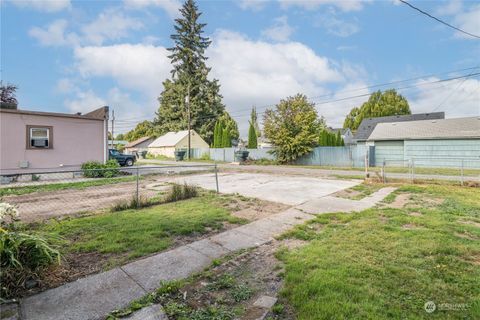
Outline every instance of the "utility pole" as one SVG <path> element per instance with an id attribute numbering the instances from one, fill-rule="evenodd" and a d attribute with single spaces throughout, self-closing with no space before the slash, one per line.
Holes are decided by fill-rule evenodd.
<path id="1" fill-rule="evenodd" d="M 189 161 L 191 158 L 191 123 L 190 104 L 190 85 L 188 85 L 187 88 L 187 95 L 185 98 L 185 103 L 187 108 L 187 112 L 188 130 L 188 148 L 187 155 Z"/>
<path id="2" fill-rule="evenodd" d="M 111 137 L 112 135 L 111 140 L 111 149 L 115 148 L 114 147 L 114 122 L 115 118 L 114 114 L 114 110 L 112 108 L 112 126 Z"/>

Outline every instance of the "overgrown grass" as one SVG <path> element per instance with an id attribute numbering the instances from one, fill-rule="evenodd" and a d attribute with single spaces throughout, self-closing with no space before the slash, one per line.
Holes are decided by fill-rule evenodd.
<path id="1" fill-rule="evenodd" d="M 62 251 L 66 253 L 77 252 L 94 252 L 108 255 L 113 254 L 112 259 L 121 257 L 120 262 L 163 250 L 171 246 L 175 237 L 204 233 L 210 230 L 221 229 L 224 222 L 237 223 L 243 223 L 244 220 L 231 216 L 228 210 L 222 206 L 222 199 L 210 193 L 208 193 L 200 197 L 173 203 L 163 204 L 138 210 L 133 209 L 124 211 L 107 213 L 58 221 L 50 221 L 46 224 L 40 225 L 38 231 L 48 233 L 65 239 L 62 244 Z"/>
<path id="2" fill-rule="evenodd" d="M 370 209 L 359 213 L 341 213 L 321 215 L 306 225 L 299 226 L 284 236 L 311 241 L 306 246 L 290 251 L 284 250 L 278 254 L 285 263 L 285 287 L 282 293 L 296 310 L 299 319 L 480 319 L 480 189 L 435 185 L 405 185 L 395 193 L 412 193 L 414 201 L 405 208 L 395 209 L 386 207 Z M 436 302 L 437 310 L 431 314 L 425 312 L 424 305 L 427 301 Z M 450 306 L 461 310 L 444 310 Z"/>
<path id="3" fill-rule="evenodd" d="M 114 178 L 108 178 L 76 182 L 53 183 L 49 184 L 33 185 L 29 186 L 6 188 L 0 188 L 0 197 L 4 196 L 15 195 L 22 195 L 37 192 L 45 192 L 62 190 L 69 189 L 84 189 L 89 187 L 106 185 L 132 181 L 136 179 L 133 175 L 128 177 Z"/>

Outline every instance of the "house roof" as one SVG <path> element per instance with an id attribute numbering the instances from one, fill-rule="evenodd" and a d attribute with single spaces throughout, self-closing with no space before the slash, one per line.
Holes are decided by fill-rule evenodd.
<path id="1" fill-rule="evenodd" d="M 182 130 L 184 131 L 173 132 L 169 132 L 159 137 L 152 142 L 149 146 L 150 147 L 170 147 L 174 146 L 184 138 L 188 136 L 188 130 Z M 194 130 L 191 131 L 194 132 Z"/>
<path id="2" fill-rule="evenodd" d="M 480 138 L 480 117 L 469 117 L 465 118 L 460 118 L 446 119 L 413 121 L 403 122 L 381 123 L 377 124 L 368 140 L 372 141 L 387 140 L 403 140 L 426 139 L 455 139 L 476 138 Z"/>
<path id="3" fill-rule="evenodd" d="M 371 118 L 367 118 L 363 119 L 354 136 L 353 139 L 357 141 L 364 141 L 368 139 L 370 135 L 374 130 L 377 124 L 382 123 L 398 122 L 409 121 L 415 121 L 435 119 L 444 119 L 445 117 L 444 112 L 437 112 L 433 113 L 423 113 L 407 115 L 400 115 L 381 117 Z"/>
<path id="4" fill-rule="evenodd" d="M 8 113 L 21 114 L 29 115 L 46 116 L 55 117 L 74 118 L 78 119 L 97 120 L 103 120 L 108 119 L 109 107 L 105 106 L 97 109 L 91 112 L 84 114 L 79 113 L 73 114 L 60 113 L 48 112 L 38 111 L 34 111 L 15 109 L 8 109 L 0 108 L 0 112 Z"/>
<path id="5" fill-rule="evenodd" d="M 150 139 L 154 139 L 152 137 L 146 136 L 147 137 L 142 137 L 138 139 L 128 143 L 129 144 L 126 144 L 125 148 L 132 148 L 139 144 L 144 142 Z"/>

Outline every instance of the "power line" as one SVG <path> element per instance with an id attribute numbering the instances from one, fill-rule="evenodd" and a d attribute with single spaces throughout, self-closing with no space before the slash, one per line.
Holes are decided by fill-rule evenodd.
<path id="1" fill-rule="evenodd" d="M 447 95 L 443 101 L 436 106 L 432 111 L 433 112 L 440 108 L 447 100 L 449 100 L 454 93 L 461 88 L 468 78 L 469 77 L 465 77 L 454 90 L 450 92 L 451 93 Z"/>
<path id="2" fill-rule="evenodd" d="M 405 4 L 411 8 L 435 20 L 447 26 L 460 32 L 470 36 L 476 38 L 480 39 L 480 36 L 479 36 L 463 30 L 448 23 L 436 17 L 421 9 L 414 6 L 406 1 L 402 0 L 398 0 L 401 2 Z"/>
<path id="3" fill-rule="evenodd" d="M 480 75 L 480 72 L 474 72 L 469 74 L 426 82 L 418 84 L 404 86 L 395 88 L 397 91 L 415 88 L 422 86 L 445 82 L 461 79 L 465 79 L 476 76 Z M 359 98 L 369 96 L 373 93 L 367 93 L 363 94 L 343 97 L 331 100 L 326 100 L 317 102 L 311 101 L 316 106 Z M 246 109 L 239 112 L 230 113 L 230 116 L 235 117 L 239 117 L 248 116 L 250 113 L 250 109 Z M 201 117 L 195 118 L 196 121 L 201 120 L 205 120 L 215 118 L 217 118 L 217 115 L 209 115 Z M 130 121 L 124 120 L 125 122 L 121 124 L 126 127 L 131 127 L 128 123 L 135 124 L 138 122 L 134 120 Z M 257 107 L 257 110 L 265 108 L 274 107 L 275 103 L 270 105 L 266 105 L 261 107 Z M 407 81 L 405 79 L 400 81 L 395 81 L 398 83 Z M 265 111 L 256 113 L 264 115 Z M 473 68 L 467 68 L 470 69 L 475 69 Z M 312 98 L 309 99 L 312 100 Z"/>
<path id="4" fill-rule="evenodd" d="M 374 88 L 403 83 L 429 77 L 436 76 L 458 72 L 471 70 L 480 68 L 480 66 L 474 66 L 476 67 L 471 67 L 442 72 L 429 74 L 407 79 L 399 80 L 377 84 L 372 85 L 348 90 L 340 90 L 335 93 L 331 93 L 317 96 L 310 97 L 310 99 L 314 99 L 331 96 L 335 94 L 342 93 L 354 92 Z M 123 123 L 132 122 L 137 122 L 145 119 L 136 117 L 134 118 L 129 118 L 115 121 L 120 122 L 125 122 Z M 275 106 L 275 104 L 268 104 L 270 105 L 256 106 L 257 109 L 262 109 L 270 107 Z M 369 95 L 371 93 L 363 95 L 364 96 Z M 248 108 L 248 112 L 250 112 L 250 108 Z M 138 121 L 135 119 L 139 119 Z"/>

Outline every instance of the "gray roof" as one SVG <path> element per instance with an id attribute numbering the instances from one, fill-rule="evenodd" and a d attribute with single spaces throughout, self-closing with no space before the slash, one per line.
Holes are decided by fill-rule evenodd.
<path id="1" fill-rule="evenodd" d="M 374 130 L 378 123 L 400 122 L 407 121 L 416 121 L 434 119 L 445 119 L 445 115 L 444 112 L 436 112 L 434 113 L 423 113 L 407 115 L 400 115 L 390 116 L 371 118 L 367 118 L 363 119 L 355 134 L 353 138 L 356 141 L 364 141 L 368 139 L 370 135 Z"/>
<path id="2" fill-rule="evenodd" d="M 339 130 L 341 135 L 344 135 L 351 129 L 347 128 L 330 128 L 330 131 L 336 134 Z"/>
<path id="3" fill-rule="evenodd" d="M 466 118 L 461 118 L 415 121 L 402 122 L 382 123 L 377 124 L 374 130 L 368 140 L 372 141 L 387 140 L 404 140 L 427 139 L 463 139 L 480 138 L 480 117 L 468 117 Z"/>
<path id="4" fill-rule="evenodd" d="M 173 132 L 169 132 L 159 137 L 152 142 L 148 147 L 172 147 L 176 145 L 178 143 L 184 138 L 188 136 L 188 130 L 182 130 L 184 131 Z M 193 129 L 192 132 L 194 131 Z"/>
<path id="5" fill-rule="evenodd" d="M 125 147 L 128 148 L 132 148 L 150 139 L 152 139 L 152 140 L 154 139 L 148 136 L 145 136 L 133 141 L 128 143 Z"/>

